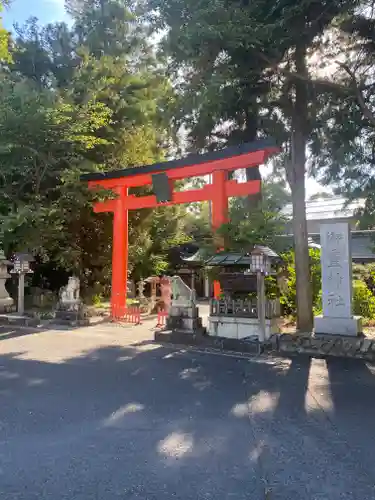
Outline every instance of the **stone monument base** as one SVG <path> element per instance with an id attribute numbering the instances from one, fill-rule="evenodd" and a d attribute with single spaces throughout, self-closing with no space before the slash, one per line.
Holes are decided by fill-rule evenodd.
<path id="1" fill-rule="evenodd" d="M 249 318 L 226 316 L 213 316 L 213 315 L 208 318 L 209 323 L 208 334 L 211 336 L 232 339 L 240 339 L 253 338 L 262 339 L 262 331 L 259 319 L 255 318 Z M 280 329 L 279 328 L 277 318 L 265 320 L 265 338 L 266 342 L 273 334 L 279 333 Z"/>
<path id="2" fill-rule="evenodd" d="M 59 304 L 57 309 L 55 313 L 55 323 L 58 324 L 72 326 L 87 326 L 90 324 L 89 320 L 87 316 L 87 311 L 85 307 L 82 302 L 78 302 L 74 304 Z"/>
<path id="3" fill-rule="evenodd" d="M 175 304 L 171 306 L 166 322 L 166 329 L 169 330 L 183 332 L 192 334 L 193 333 L 203 333 L 205 330 L 202 325 L 202 320 L 199 316 L 199 308 L 192 304 L 186 305 Z"/>
<path id="4" fill-rule="evenodd" d="M 353 336 L 359 336 L 362 332 L 362 318 L 358 316 L 354 316 L 351 318 L 337 318 L 326 316 L 316 316 L 314 319 L 314 326 L 315 334 L 328 334 L 332 335 Z"/>

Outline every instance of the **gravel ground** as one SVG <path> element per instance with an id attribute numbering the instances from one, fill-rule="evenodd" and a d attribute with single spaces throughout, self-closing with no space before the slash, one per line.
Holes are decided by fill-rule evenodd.
<path id="1" fill-rule="evenodd" d="M 264 358 L 245 359 L 164 347 L 152 343 L 149 323 L 138 327 L 121 327 L 100 325 L 68 331 L 0 330 L 0 498 L 8 500 L 70 500 L 155 499 L 217 500 L 221 499 L 250 500 L 344 500 L 375 500 L 375 434 L 373 430 L 375 402 L 375 381 L 373 368 L 363 363 L 324 360 Z"/>

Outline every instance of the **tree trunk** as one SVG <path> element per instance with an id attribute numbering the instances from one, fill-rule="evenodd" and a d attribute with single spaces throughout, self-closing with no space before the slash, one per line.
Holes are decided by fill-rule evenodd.
<path id="1" fill-rule="evenodd" d="M 291 150 L 291 167 L 287 173 L 288 180 L 292 191 L 294 244 L 295 252 L 296 286 L 297 318 L 297 330 L 304 332 L 312 332 L 313 326 L 312 299 L 312 292 L 310 276 L 310 268 L 305 198 L 305 174 L 306 150 L 308 131 L 308 96 L 306 82 L 297 79 L 294 83 L 295 95 L 294 105 L 291 118 L 292 127 Z M 297 72 L 307 75 L 306 60 L 306 46 L 302 44 L 295 49 L 295 63 Z"/>
<path id="2" fill-rule="evenodd" d="M 304 332 L 312 332 L 313 325 L 312 304 L 312 295 L 310 275 L 310 269 L 307 228 L 305 198 L 305 179 L 303 170 L 303 175 L 296 178 L 294 182 L 290 184 L 292 193 L 294 246 L 295 252 L 296 288 L 297 318 L 297 330 Z M 294 153 L 294 158 L 292 159 L 293 169 L 300 169 L 305 160 L 305 141 L 294 140 L 295 144 L 293 145 Z"/>

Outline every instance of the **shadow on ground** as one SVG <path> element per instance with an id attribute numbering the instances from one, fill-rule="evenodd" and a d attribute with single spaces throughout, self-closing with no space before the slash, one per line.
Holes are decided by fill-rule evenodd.
<path id="1" fill-rule="evenodd" d="M 266 499 L 375 499 L 374 485 L 375 467 L 370 457 L 375 445 L 372 429 L 374 377 L 366 364 L 328 362 L 320 361 L 312 374 L 312 362 L 309 358 L 245 360 L 162 347 L 144 340 L 125 347 L 113 346 L 96 349 L 70 359 L 52 363 L 31 359 L 28 351 L 0 355 L 0 496 L 9 499 L 137 499 Z M 74 342 L 73 335 L 67 335 L 67 342 Z"/>

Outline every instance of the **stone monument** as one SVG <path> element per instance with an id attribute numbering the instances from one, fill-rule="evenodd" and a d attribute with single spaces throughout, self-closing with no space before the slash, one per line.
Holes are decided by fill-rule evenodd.
<path id="1" fill-rule="evenodd" d="M 355 336 L 362 332 L 361 318 L 352 316 L 352 263 L 350 243 L 351 243 L 351 237 L 349 224 L 345 222 L 339 222 L 335 223 L 322 223 L 320 227 L 321 251 L 322 283 L 323 315 L 314 318 L 315 334 L 323 334 Z"/>
<path id="2" fill-rule="evenodd" d="M 5 287 L 6 280 L 10 277 L 7 270 L 7 266 L 11 263 L 6 259 L 4 254 L 2 250 L 0 250 L 0 313 L 9 312 L 13 305 L 14 301 L 9 295 Z"/>
<path id="3" fill-rule="evenodd" d="M 83 302 L 80 297 L 80 281 L 78 277 L 72 276 L 68 279 L 68 284 L 60 289 L 59 294 L 59 301 L 56 313 L 56 320 L 65 324 L 67 323 L 73 325 L 85 325 L 89 323 Z"/>
<path id="4" fill-rule="evenodd" d="M 196 296 L 195 291 L 189 288 L 183 281 L 180 276 L 174 276 L 171 278 L 172 296 L 172 301 L 166 323 L 166 329 L 190 334 L 203 333 L 204 329 L 202 325 L 202 321 L 199 315 L 199 310 L 196 304 Z"/>

